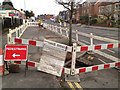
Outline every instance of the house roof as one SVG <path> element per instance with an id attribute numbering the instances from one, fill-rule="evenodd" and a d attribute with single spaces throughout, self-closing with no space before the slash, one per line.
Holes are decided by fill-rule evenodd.
<path id="1" fill-rule="evenodd" d="M 0 8 L 3 8 L 7 10 L 17 10 L 15 8 L 7 4 L 3 5 L 1 5 Z"/>
<path id="2" fill-rule="evenodd" d="M 93 5 L 99 0 L 86 0 L 85 3 L 89 3 Z"/>
<path id="3" fill-rule="evenodd" d="M 114 4 L 114 2 L 103 2 L 98 6 L 104 6 Z"/>

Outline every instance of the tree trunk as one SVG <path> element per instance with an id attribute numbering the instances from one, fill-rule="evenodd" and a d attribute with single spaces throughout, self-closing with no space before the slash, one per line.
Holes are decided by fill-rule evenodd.
<path id="1" fill-rule="evenodd" d="M 69 46 L 72 46 L 72 21 L 73 9 L 73 1 L 71 4 L 70 16 L 70 20 L 69 31 Z"/>
<path id="2" fill-rule="evenodd" d="M 72 46 L 72 18 L 70 18 L 70 22 L 69 29 L 69 45 Z"/>

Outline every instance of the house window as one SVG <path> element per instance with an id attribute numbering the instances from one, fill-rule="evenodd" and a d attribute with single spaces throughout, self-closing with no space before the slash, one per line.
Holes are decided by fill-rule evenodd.
<path id="1" fill-rule="evenodd" d="M 99 14 L 101 11 L 99 7 L 99 9 Z"/>
<path id="2" fill-rule="evenodd" d="M 116 19 L 117 21 L 119 16 L 116 14 L 114 14 L 115 21 Z"/>
<path id="3" fill-rule="evenodd" d="M 119 8 L 118 7 L 118 5 L 115 5 L 115 9 Z"/>

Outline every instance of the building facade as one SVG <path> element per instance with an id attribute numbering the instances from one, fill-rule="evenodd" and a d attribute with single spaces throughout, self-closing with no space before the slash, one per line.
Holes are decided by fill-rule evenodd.
<path id="1" fill-rule="evenodd" d="M 108 14 L 111 19 L 112 15 L 116 21 L 120 18 L 120 1 L 118 2 L 108 2 L 104 3 L 106 2 L 100 4 L 99 7 L 99 18 L 108 18 L 103 14 Z"/>

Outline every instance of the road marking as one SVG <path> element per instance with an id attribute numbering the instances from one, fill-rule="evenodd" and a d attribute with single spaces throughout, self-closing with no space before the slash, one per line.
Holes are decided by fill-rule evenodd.
<path id="1" fill-rule="evenodd" d="M 79 87 L 79 90 L 83 90 L 83 88 L 76 82 L 73 83 L 77 86 L 78 89 Z"/>
<path id="2" fill-rule="evenodd" d="M 108 49 L 105 50 L 109 50 L 107 51 L 114 53 L 116 52 Z"/>
<path id="3" fill-rule="evenodd" d="M 87 58 L 93 60 L 95 58 L 90 56 Z"/>
<path id="4" fill-rule="evenodd" d="M 120 59 L 113 56 L 100 51 L 96 51 L 98 50 L 94 51 L 94 52 L 99 54 L 100 55 L 109 59 L 116 62 L 116 61 L 120 61 Z"/>
<path id="5" fill-rule="evenodd" d="M 107 63 L 102 60 L 103 59 L 98 58 L 98 60 L 99 60 L 105 64 Z"/>
<path id="6" fill-rule="evenodd" d="M 90 44 L 90 43 L 84 40 L 81 40 L 81 41 L 86 43 L 89 44 Z"/>
<path id="7" fill-rule="evenodd" d="M 74 90 L 75 90 L 75 89 L 71 82 L 67 82 L 71 89 L 72 88 Z"/>

